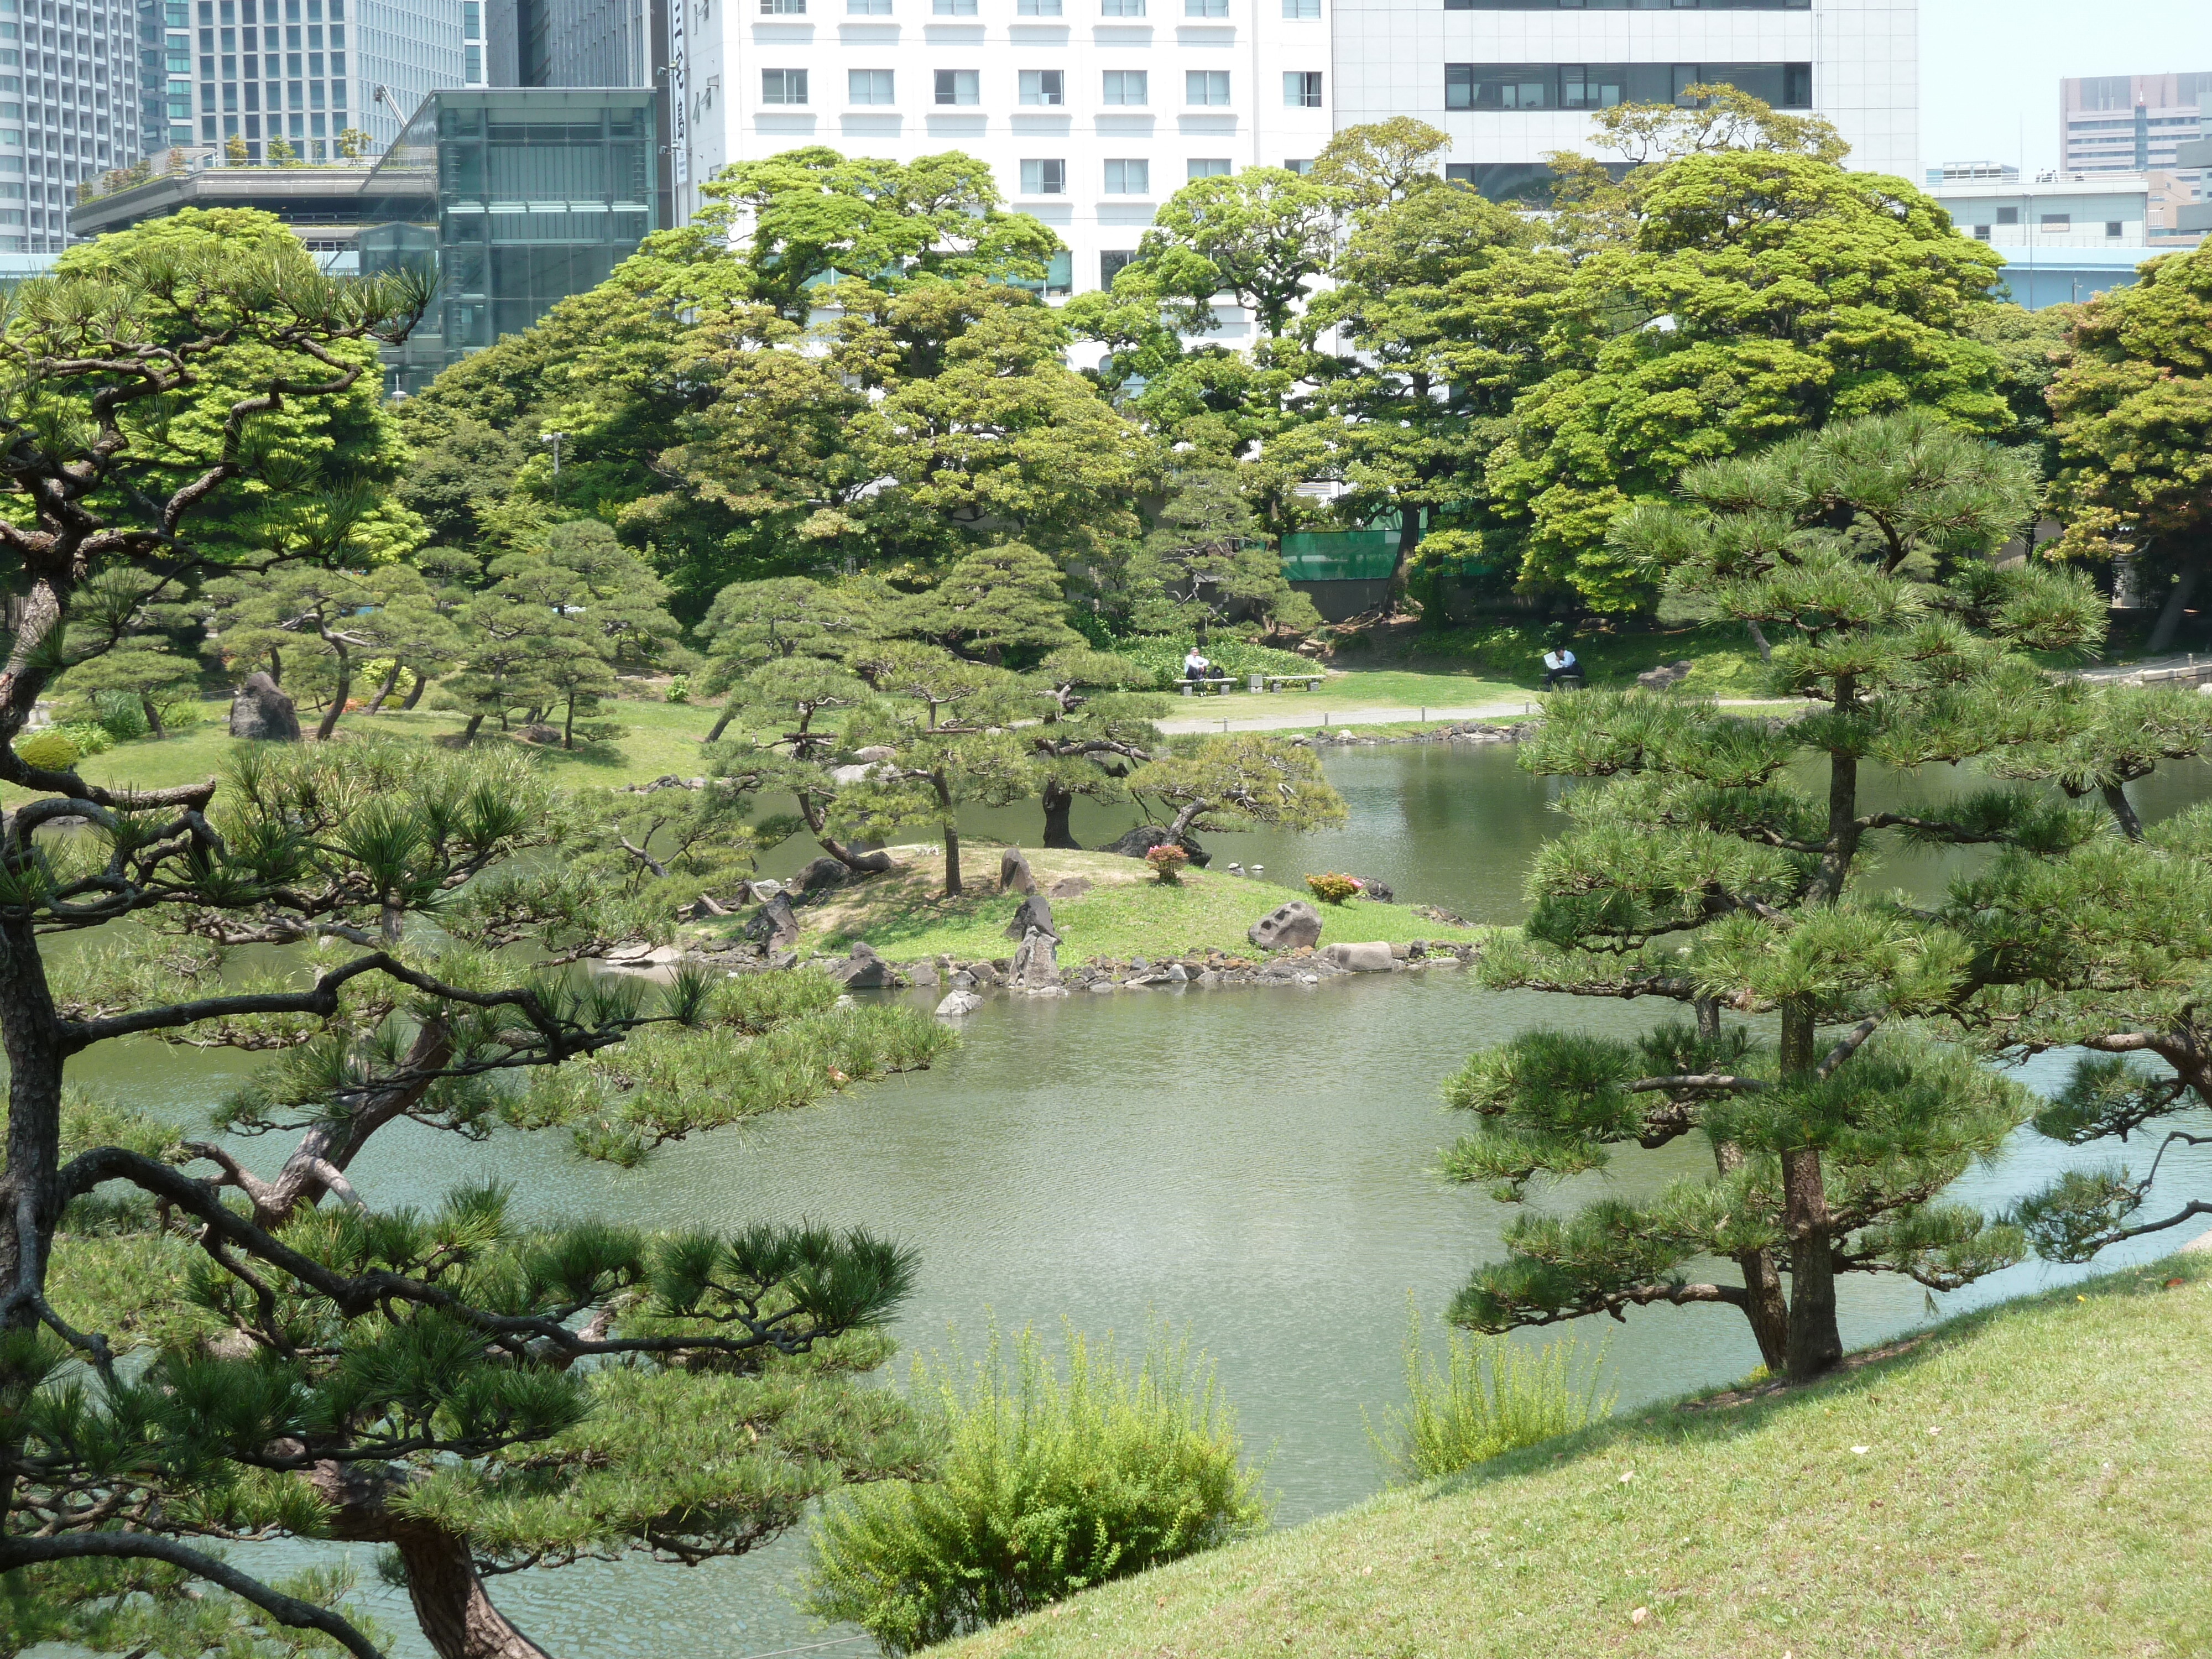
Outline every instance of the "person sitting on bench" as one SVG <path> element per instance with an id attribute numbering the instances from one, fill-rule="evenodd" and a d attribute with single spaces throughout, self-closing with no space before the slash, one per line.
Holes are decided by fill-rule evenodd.
<path id="1" fill-rule="evenodd" d="M 1562 680 L 1578 685 L 1584 682 L 1584 675 L 1573 652 L 1563 644 L 1544 653 L 1542 663 L 1546 671 L 1544 688 L 1547 691 L 1553 690 Z"/>
<path id="2" fill-rule="evenodd" d="M 1201 682 L 1208 678 L 1212 665 L 1194 646 L 1187 655 L 1183 666 L 1183 678 L 1187 682 Z"/>

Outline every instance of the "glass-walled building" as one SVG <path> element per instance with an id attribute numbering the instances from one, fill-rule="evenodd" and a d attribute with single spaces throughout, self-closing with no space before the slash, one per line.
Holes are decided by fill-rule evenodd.
<path id="1" fill-rule="evenodd" d="M 358 237 L 364 273 L 409 264 L 438 277 L 438 295 L 422 328 L 388 363 L 391 390 L 412 392 L 452 362 L 530 325 L 561 299 L 596 287 L 665 219 L 656 203 L 655 92 L 641 88 L 490 88 L 443 91 L 432 94 L 380 162 L 368 188 L 379 223 Z"/>

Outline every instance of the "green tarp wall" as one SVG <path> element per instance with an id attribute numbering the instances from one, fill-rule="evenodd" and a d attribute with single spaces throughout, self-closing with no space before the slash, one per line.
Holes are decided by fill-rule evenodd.
<path id="1" fill-rule="evenodd" d="M 1281 538 L 1280 552 L 1285 579 L 1293 581 L 1365 580 L 1389 579 L 1395 567 L 1400 532 L 1394 528 L 1344 532 L 1292 532 Z"/>

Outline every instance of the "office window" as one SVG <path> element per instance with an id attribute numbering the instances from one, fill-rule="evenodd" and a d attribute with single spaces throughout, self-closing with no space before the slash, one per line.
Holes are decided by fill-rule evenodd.
<path id="1" fill-rule="evenodd" d="M 894 72 L 889 70 L 848 70 L 848 104 L 855 106 L 892 105 L 895 101 Z"/>
<path id="2" fill-rule="evenodd" d="M 1060 159 L 1024 159 L 1020 161 L 1021 192 L 1024 196 L 1061 195 L 1066 193 L 1066 161 Z"/>
<path id="3" fill-rule="evenodd" d="M 1185 13 L 1188 17 L 1199 18 L 1225 18 L 1228 15 L 1228 0 L 1185 0 Z"/>
<path id="4" fill-rule="evenodd" d="M 2020 222 L 2020 210 L 2016 207 L 2000 207 L 1996 211 L 1996 222 L 1998 225 L 2016 226 Z"/>
<path id="5" fill-rule="evenodd" d="M 1626 100 L 1626 80 L 1625 66 L 1571 64 L 1560 68 L 1560 106 L 1570 109 L 1601 109 L 1616 106 Z"/>
<path id="6" fill-rule="evenodd" d="M 1559 75 L 1551 65 L 1445 64 L 1445 106 L 1448 110 L 1515 110 L 1547 109 L 1557 107 Z"/>
<path id="7" fill-rule="evenodd" d="M 1146 15 L 1145 0 L 1102 0 L 1101 15 L 1111 17 L 1141 17 Z"/>
<path id="8" fill-rule="evenodd" d="M 1990 241 L 1991 238 L 1991 227 L 1986 224 L 1982 224 L 1973 227 L 1972 234 L 1975 240 L 1984 242 Z"/>
<path id="9" fill-rule="evenodd" d="M 1285 19 L 1297 21 L 1318 21 L 1321 16 L 1321 0 L 1282 0 L 1282 15 Z"/>
<path id="10" fill-rule="evenodd" d="M 978 15 L 977 0 L 933 0 L 933 15 L 942 16 L 973 16 Z"/>
<path id="11" fill-rule="evenodd" d="M 892 14 L 892 0 L 847 0 L 846 8 L 847 15 L 859 16 L 887 16 Z"/>
<path id="12" fill-rule="evenodd" d="M 1143 106 L 1148 102 L 1148 72 L 1140 70 L 1119 70 L 1103 72 L 1103 102 L 1109 106 Z"/>
<path id="13" fill-rule="evenodd" d="M 2040 225 L 2046 229 L 2071 229 L 2070 214 L 2043 214 L 2040 218 Z"/>
<path id="14" fill-rule="evenodd" d="M 1104 164 L 1104 191 L 1109 195 L 1146 196 L 1150 195 L 1149 161 L 1146 159 L 1108 159 Z"/>
<path id="15" fill-rule="evenodd" d="M 1500 112 L 1560 109 L 1601 109 L 1626 102 L 1689 104 L 1689 87 L 1728 83 L 1782 108 L 1810 108 L 1812 99 L 1810 64 L 1446 64 L 1446 109 Z"/>
<path id="16" fill-rule="evenodd" d="M 761 0 L 761 11 L 763 15 L 805 15 L 806 10 L 806 0 Z"/>
<path id="17" fill-rule="evenodd" d="M 1019 71 L 1019 102 L 1024 106 L 1058 106 L 1064 105 L 1064 72 L 1058 70 L 1030 70 Z"/>
<path id="18" fill-rule="evenodd" d="M 1063 15 L 1062 0 L 1018 0 L 1018 15 L 1027 16 L 1058 17 Z"/>
<path id="19" fill-rule="evenodd" d="M 975 106 L 980 104 L 980 76 L 978 71 L 970 70 L 939 70 L 934 72 L 934 101 L 940 106 Z"/>
<path id="20" fill-rule="evenodd" d="M 1187 163 L 1187 179 L 1191 179 L 1218 176 L 1229 176 L 1232 170 L 1231 159 L 1227 158 L 1191 158 Z"/>
<path id="21" fill-rule="evenodd" d="M 1132 251 L 1106 251 L 1100 254 L 1101 286 L 1111 290 L 1115 278 L 1121 270 L 1135 261 L 1136 255 Z"/>
<path id="22" fill-rule="evenodd" d="M 2109 221 L 2105 223 L 2105 233 L 2107 237 L 2117 239 L 2123 234 L 2123 222 Z"/>
<path id="23" fill-rule="evenodd" d="M 763 88 L 762 102 L 768 105 L 805 105 L 808 101 L 808 70 L 802 69 L 766 69 L 762 71 Z"/>
<path id="24" fill-rule="evenodd" d="M 1230 74 L 1226 71 L 1186 71 L 1186 104 L 1195 106 L 1226 106 L 1230 102 Z"/>
<path id="25" fill-rule="evenodd" d="M 1304 176 L 1311 173 L 1315 164 L 1312 158 L 1285 159 L 1282 165 L 1285 170 L 1297 175 Z"/>
<path id="26" fill-rule="evenodd" d="M 1284 100 L 1286 107 L 1320 108 L 1323 106 L 1323 75 L 1318 71 L 1291 71 L 1284 73 Z"/>

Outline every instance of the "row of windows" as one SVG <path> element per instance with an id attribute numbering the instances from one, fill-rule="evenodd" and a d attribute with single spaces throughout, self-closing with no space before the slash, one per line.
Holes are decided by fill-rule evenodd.
<path id="1" fill-rule="evenodd" d="M 1017 16 L 1058 18 L 1065 15 L 1065 0 L 1017 0 Z M 1183 0 L 1183 15 L 1194 18 L 1220 19 L 1228 17 L 1230 0 Z M 1318 21 L 1322 16 L 1322 0 L 1280 0 L 1282 18 L 1295 21 Z M 932 15 L 961 17 L 979 16 L 979 0 L 931 0 Z M 1099 0 L 1103 17 L 1146 17 L 1147 0 Z M 893 0 L 845 0 L 844 15 L 854 16 L 888 16 L 893 15 Z M 761 13 L 769 15 L 806 15 L 810 0 L 760 0 Z"/>
<path id="2" fill-rule="evenodd" d="M 256 0 L 198 0 L 198 21 L 203 29 L 218 23 L 228 27 L 242 21 L 247 25 L 278 23 L 278 0 L 261 0 L 258 18 Z M 283 0 L 284 24 L 295 24 L 304 21 L 319 24 L 325 21 L 325 0 Z M 345 0 L 327 0 L 328 17 L 332 23 L 345 21 Z M 172 22 L 181 23 L 182 18 L 173 18 Z"/>
<path id="3" fill-rule="evenodd" d="M 320 50 L 325 46 L 325 30 L 321 25 L 290 26 L 281 30 L 273 25 L 257 32 L 252 27 L 244 31 L 243 46 L 245 52 L 313 49 Z M 203 28 L 199 32 L 199 49 L 202 54 L 238 52 L 240 44 L 240 31 L 233 28 Z M 341 23 L 329 27 L 327 45 L 341 50 L 347 46 L 345 27 Z M 181 33 L 168 36 L 167 49 L 172 57 L 188 47 L 188 38 Z"/>
<path id="4" fill-rule="evenodd" d="M 811 101 L 810 70 L 804 69 L 766 69 L 762 71 L 762 102 L 769 106 L 804 106 Z M 848 106 L 890 106 L 897 103 L 894 70 L 848 70 Z M 981 105 L 981 73 L 972 70 L 933 70 L 933 100 L 939 106 L 972 106 Z M 1040 70 L 1018 71 L 1018 100 L 1023 106 L 1063 106 L 1066 100 L 1065 71 Z M 1226 107 L 1232 100 L 1229 71 L 1194 70 L 1185 72 L 1184 105 L 1194 107 Z M 1139 70 L 1103 70 L 1102 101 L 1112 106 L 1142 106 L 1149 101 L 1149 72 Z M 1290 71 L 1282 76 L 1285 107 L 1323 108 L 1323 75 L 1318 71 Z"/>
<path id="5" fill-rule="evenodd" d="M 304 75 L 319 77 L 325 74 L 325 61 L 327 55 L 331 75 L 342 76 L 347 74 L 345 52 L 334 52 L 290 53 L 283 55 L 283 74 L 295 79 Z M 216 58 L 211 56 L 202 58 L 201 76 L 206 79 L 237 80 L 240 78 L 239 57 L 227 54 L 221 57 L 219 77 Z M 279 75 L 279 54 L 272 52 L 259 59 L 252 53 L 245 54 L 243 78 L 251 80 L 261 78 L 264 67 L 270 78 Z"/>
<path id="6" fill-rule="evenodd" d="M 2046 231 L 2071 232 L 2074 227 L 2071 214 L 2044 214 L 2039 217 L 2039 228 Z M 1996 224 L 2017 226 L 2019 222 L 2018 209 L 2000 209 L 1996 214 Z M 2125 225 L 2120 221 L 2103 221 L 2103 233 L 2107 238 L 2117 239 L 2123 235 Z M 1972 233 L 1975 239 L 1984 241 L 1991 240 L 1991 225 L 1985 223 L 1974 225 Z"/>
<path id="7" fill-rule="evenodd" d="M 292 82 L 267 83 L 267 107 L 272 112 L 283 106 L 294 110 L 325 108 L 326 99 L 325 82 Z M 221 109 L 228 113 L 240 111 L 240 87 L 225 83 L 221 88 Z M 342 80 L 329 82 L 327 100 L 330 106 L 342 111 L 347 103 L 346 82 Z M 243 87 L 245 111 L 253 112 L 261 108 L 261 82 L 247 82 Z M 201 84 L 201 106 L 203 112 L 216 110 L 217 89 L 212 83 Z"/>
<path id="8" fill-rule="evenodd" d="M 1449 110 L 1491 111 L 1596 110 L 1625 103 L 1685 103 L 1687 87 L 1725 82 L 1780 108 L 1809 108 L 1812 104 L 1812 67 L 1804 64 L 1449 64 L 1445 65 L 1445 107 Z"/>
<path id="9" fill-rule="evenodd" d="M 1019 161 L 1020 195 L 1027 197 L 1068 194 L 1068 163 L 1065 159 L 1032 158 Z M 1103 193 L 1109 195 L 1150 196 L 1152 190 L 1149 158 L 1109 158 L 1103 162 Z M 1186 164 L 1186 180 L 1231 175 L 1233 164 L 1229 157 L 1189 158 Z M 1301 173 L 1310 171 L 1311 160 L 1285 161 L 1285 167 Z"/>

